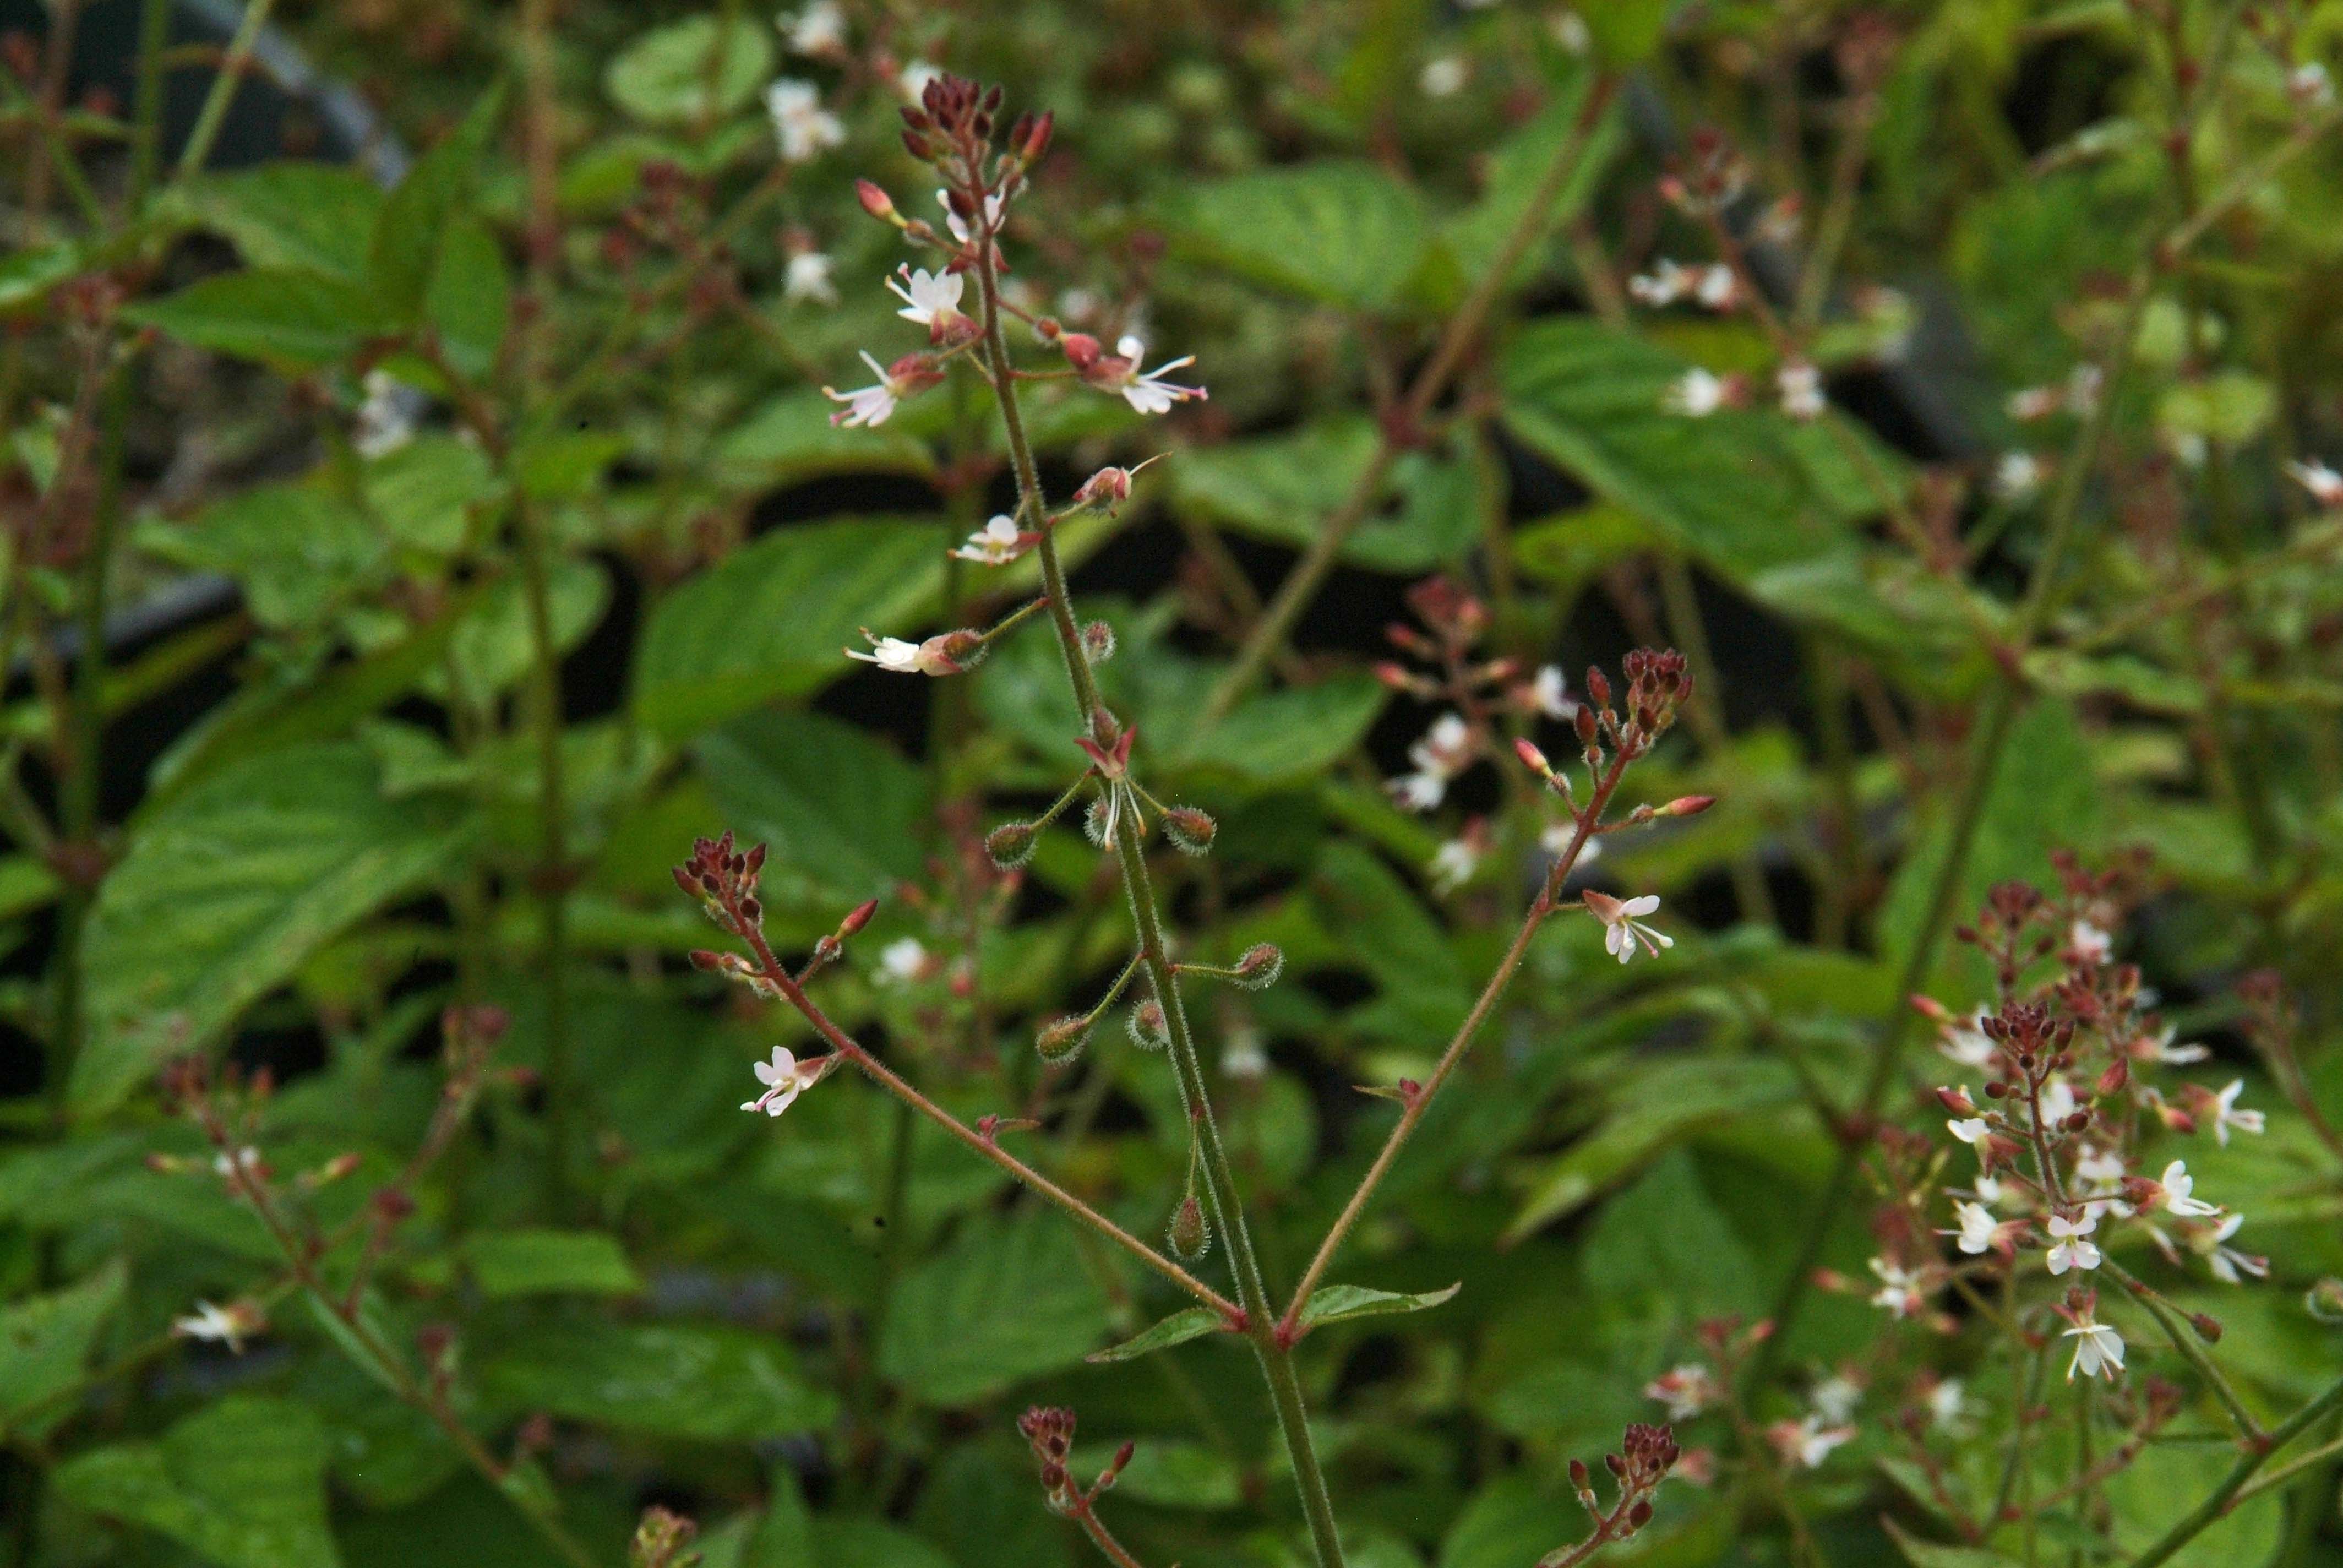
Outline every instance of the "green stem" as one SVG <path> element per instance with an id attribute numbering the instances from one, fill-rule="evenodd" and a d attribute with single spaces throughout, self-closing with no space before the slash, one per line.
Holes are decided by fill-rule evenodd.
<path id="1" fill-rule="evenodd" d="M 275 0 L 248 0 L 176 166 L 176 177 L 183 180 L 200 171 L 210 154 L 249 61 L 256 37 L 274 7 Z"/>
<path id="2" fill-rule="evenodd" d="M 546 1011 L 544 1084 L 548 1144 L 545 1180 L 547 1210 L 558 1217 L 566 1204 L 571 1113 L 567 946 L 568 863 L 562 745 L 563 714 L 558 651 L 551 618 L 548 553 L 543 519 L 528 499 L 518 502 L 515 521 L 532 654 L 529 719 L 537 750 L 541 839 L 535 879 L 540 911 Z"/>
<path id="3" fill-rule="evenodd" d="M 158 160 L 164 92 L 163 54 L 167 45 L 171 6 L 168 0 L 143 0 L 140 15 L 132 166 L 126 213 L 133 221 L 141 214 L 153 186 Z"/>
<path id="4" fill-rule="evenodd" d="M 1255 1350 L 1295 1476 L 1319 1568 L 1343 1568 L 1343 1556 L 1326 1483 L 1319 1465 L 1287 1334 L 1281 1332 L 1262 1278 L 1205 1083 L 1176 974 L 1170 960 L 1140 833 L 1135 826 L 1119 833 L 1115 843 L 1141 956 L 1166 1016 L 1174 1072 L 1202 1152 L 1216 1222 L 1226 1241 L 1246 1332 Z M 1021 512 L 1041 534 L 1038 556 L 1053 625 L 1084 727 L 1095 741 L 1105 742 L 1111 724 L 1083 650 L 1030 441 L 1023 426 L 999 307 L 998 254 L 989 238 L 975 269 L 980 290 L 986 355 L 1019 488 Z"/>
<path id="5" fill-rule="evenodd" d="M 2247 1485 L 2277 1451 L 2343 1403 L 2343 1380 L 2337 1381 L 2240 1455 L 2228 1473 L 2199 1506 L 2176 1523 L 2160 1539 L 2134 1559 L 2128 1568 L 2157 1568 L 2230 1510 Z"/>

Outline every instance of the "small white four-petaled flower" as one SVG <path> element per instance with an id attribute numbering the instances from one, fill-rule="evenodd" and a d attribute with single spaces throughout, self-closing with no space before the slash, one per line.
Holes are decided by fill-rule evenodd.
<path id="1" fill-rule="evenodd" d="M 207 1301 L 197 1301 L 194 1313 L 175 1320 L 171 1327 L 174 1336 L 226 1343 L 232 1352 L 241 1354 L 245 1338 L 265 1326 L 258 1309 L 247 1302 L 233 1302 L 224 1309 Z"/>
<path id="2" fill-rule="evenodd" d="M 1999 1223 L 1986 1207 L 1978 1201 L 1956 1201 L 1955 1206 L 1959 1250 L 1966 1254 L 1980 1255 L 1995 1245 L 1998 1236 Z"/>
<path id="3" fill-rule="evenodd" d="M 2054 1241 L 2045 1261 L 2050 1273 L 2059 1276 L 2070 1269 L 2091 1270 L 2098 1267 L 2102 1260 L 2100 1250 L 2087 1237 L 2097 1226 L 2097 1214 L 2087 1210 L 2077 1221 L 2056 1214 L 2049 1215 L 2045 1224 Z"/>
<path id="4" fill-rule="evenodd" d="M 2265 1131 L 2265 1114 L 2258 1110 L 2243 1110 L 2237 1108 L 2236 1102 L 2243 1086 L 2243 1079 L 2236 1079 L 2213 1097 L 2211 1102 L 2217 1142 L 2227 1147 L 2232 1127 L 2247 1133 L 2259 1134 Z"/>
<path id="5" fill-rule="evenodd" d="M 1621 900 L 1590 889 L 1581 895 L 1585 908 L 1604 926 L 1605 950 L 1624 965 L 1629 961 L 1639 945 L 1653 955 L 1674 945 L 1672 938 L 1644 923 L 1641 918 L 1656 912 L 1661 900 L 1654 894 Z"/>
<path id="6" fill-rule="evenodd" d="M 767 90 L 766 102 L 782 160 L 791 164 L 806 162 L 847 140 L 844 126 L 837 117 L 820 106 L 819 89 L 812 82 L 785 77 L 775 80 Z"/>
<path id="7" fill-rule="evenodd" d="M 2071 1382 L 2078 1372 L 2087 1376 L 2106 1375 L 2110 1381 L 2124 1366 L 2125 1342 L 2113 1327 L 2097 1323 L 2087 1308 L 2063 1335 L 2078 1340 L 2066 1376 Z"/>
<path id="8" fill-rule="evenodd" d="M 960 558 L 993 566 L 1004 565 L 1020 558 L 1028 547 L 1028 541 L 1009 515 L 1001 514 L 990 518 L 983 528 L 970 534 L 966 542 L 950 553 Z"/>
<path id="9" fill-rule="evenodd" d="M 2167 1165 L 2158 1181 L 2164 1206 L 2176 1216 L 2207 1217 L 2219 1213 L 2219 1207 L 2192 1197 L 2194 1180 L 2187 1174 L 2184 1161 L 2177 1160 Z"/>
<path id="10" fill-rule="evenodd" d="M 967 318 L 960 309 L 967 281 L 962 275 L 947 271 L 932 274 L 923 268 L 915 270 L 905 265 L 886 280 L 886 286 L 904 301 L 905 307 L 898 311 L 897 316 L 930 328 L 931 335 L 940 338 Z"/>

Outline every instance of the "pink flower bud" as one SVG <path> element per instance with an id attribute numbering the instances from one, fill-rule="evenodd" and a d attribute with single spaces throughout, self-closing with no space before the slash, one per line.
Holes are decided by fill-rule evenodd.
<path id="1" fill-rule="evenodd" d="M 1957 1087 L 1940 1087 L 1935 1090 L 1936 1095 L 1946 1109 L 1956 1116 L 1967 1117 L 1976 1115 L 1976 1108 L 1964 1089 Z"/>
<path id="2" fill-rule="evenodd" d="M 879 900 L 874 898 L 864 902 L 850 912 L 838 928 L 836 933 L 841 940 L 854 936 L 866 927 L 878 908 Z"/>
<path id="3" fill-rule="evenodd" d="M 1694 816 L 1708 810 L 1715 802 L 1715 796 L 1700 795 L 1677 798 L 1660 809 L 1657 815 L 1680 818 Z"/>
<path id="4" fill-rule="evenodd" d="M 1541 778 L 1549 778 L 1553 775 L 1550 763 L 1541 749 L 1526 739 L 1517 739 L 1514 743 L 1516 753 L 1523 764 Z"/>
<path id="5" fill-rule="evenodd" d="M 856 181 L 856 193 L 863 210 L 874 218 L 900 228 L 904 222 L 888 194 L 872 181 L 863 178 Z"/>
<path id="6" fill-rule="evenodd" d="M 1058 340 L 1069 364 L 1079 372 L 1087 372 L 1097 364 L 1103 355 L 1102 347 L 1095 337 L 1082 333 L 1063 333 Z"/>
<path id="7" fill-rule="evenodd" d="M 1273 944 L 1261 943 L 1247 950 L 1233 967 L 1231 980 L 1242 989 L 1256 990 L 1264 990 L 1274 984 L 1282 972 L 1283 959 L 1282 951 Z"/>

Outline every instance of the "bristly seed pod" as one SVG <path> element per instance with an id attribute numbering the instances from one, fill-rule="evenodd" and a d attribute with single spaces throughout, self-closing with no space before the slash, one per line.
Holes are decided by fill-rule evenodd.
<path id="1" fill-rule="evenodd" d="M 985 849 L 995 866 L 1003 870 L 1016 869 L 1031 860 L 1038 846 L 1040 832 L 1036 825 L 1031 822 L 1016 821 L 1004 824 L 990 832 L 984 839 Z"/>
<path id="2" fill-rule="evenodd" d="M 1037 1053 L 1044 1062 L 1055 1065 L 1069 1064 L 1078 1056 L 1086 1042 L 1093 1022 L 1089 1015 L 1069 1015 L 1051 1021 L 1038 1031 L 1035 1041 Z"/>
<path id="3" fill-rule="evenodd" d="M 1245 990 L 1262 990 L 1274 984 L 1282 973 L 1283 956 L 1280 949 L 1271 943 L 1261 943 L 1247 950 L 1233 967 L 1230 978 L 1233 983 Z"/>
<path id="4" fill-rule="evenodd" d="M 1094 668 L 1109 661 L 1116 651 L 1117 642 L 1113 628 L 1105 620 L 1094 620 L 1081 628 L 1081 642 L 1086 662 Z"/>
<path id="5" fill-rule="evenodd" d="M 1174 849 L 1184 854 L 1196 857 L 1206 855 L 1212 848 L 1217 832 L 1216 823 L 1209 814 L 1197 808 L 1183 805 L 1169 808 L 1163 818 L 1165 835 Z"/>
<path id="6" fill-rule="evenodd" d="M 1175 1210 L 1168 1229 L 1167 1241 L 1173 1255 L 1183 1262 L 1192 1263 L 1201 1260 L 1208 1251 L 1211 1241 L 1210 1227 L 1197 1196 L 1192 1191 L 1185 1195 Z"/>
<path id="7" fill-rule="evenodd" d="M 1152 1050 L 1161 1049 L 1169 1043 L 1168 1023 L 1161 1003 L 1154 998 L 1146 998 L 1135 1004 L 1128 1012 L 1127 1028 L 1132 1040 L 1142 1049 Z"/>

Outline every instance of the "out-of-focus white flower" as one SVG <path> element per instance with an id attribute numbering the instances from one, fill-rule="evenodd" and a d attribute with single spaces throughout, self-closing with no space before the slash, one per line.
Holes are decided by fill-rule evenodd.
<path id="1" fill-rule="evenodd" d="M 1776 373 L 1776 385 L 1783 412 L 1794 419 L 1807 421 L 1817 417 L 1825 411 L 1825 402 L 1819 369 L 1807 361 L 1794 361 L 1781 367 Z"/>
<path id="2" fill-rule="evenodd" d="M 409 444 L 415 433 L 415 395 L 388 373 L 378 368 L 368 372 L 362 382 L 365 397 L 357 413 L 351 445 L 359 457 L 369 459 L 379 458 Z"/>
<path id="3" fill-rule="evenodd" d="M 2045 1080 L 2039 1094 L 2039 1104 L 2044 1125 L 2054 1127 L 2070 1118 L 2078 1108 L 2078 1102 L 2072 1088 L 2063 1077 L 2053 1075 Z"/>
<path id="4" fill-rule="evenodd" d="M 1575 825 L 1567 821 L 1557 821 L 1549 824 L 1541 831 L 1540 847 L 1548 855 L 1557 859 L 1568 851 L 1571 843 L 1576 835 Z M 1602 839 L 1589 837 L 1580 849 L 1575 864 L 1579 869 L 1593 864 L 1603 853 Z"/>
<path id="5" fill-rule="evenodd" d="M 1992 1067 L 1998 1050 L 1992 1040 L 1985 1034 L 1980 1027 L 1984 1013 L 1981 1009 L 1964 1019 L 1949 1020 L 1940 1026 L 1939 1050 L 1956 1062 L 1972 1070 L 1982 1070 Z"/>
<path id="6" fill-rule="evenodd" d="M 1796 1422 L 1779 1422 L 1765 1429 L 1765 1436 L 1782 1457 L 1809 1470 L 1820 1466 L 1834 1450 L 1853 1438 L 1855 1430 L 1850 1426 L 1825 1426 L 1819 1416 L 1810 1415 Z"/>
<path id="7" fill-rule="evenodd" d="M 1815 1415 L 1822 1421 L 1834 1425 L 1843 1424 L 1849 1421 L 1863 1394 L 1862 1386 L 1844 1376 L 1835 1373 L 1815 1383 L 1809 1392 L 1809 1402 Z"/>
<path id="8" fill-rule="evenodd" d="M 2112 939 L 2110 933 L 2088 920 L 2077 919 L 2071 924 L 2069 944 L 2076 956 L 2084 962 L 2099 966 L 2107 962 L 2112 951 Z"/>
<path id="9" fill-rule="evenodd" d="M 924 945 L 917 939 L 906 936 L 887 944 L 880 951 L 878 979 L 891 984 L 907 984 L 920 980 L 928 969 L 929 956 Z"/>
<path id="10" fill-rule="evenodd" d="M 841 121 L 820 106 L 819 90 L 814 83 L 783 76 L 775 80 L 767 89 L 766 101 L 782 161 L 793 164 L 808 162 L 828 149 L 843 144 L 847 136 Z"/>
<path id="11" fill-rule="evenodd" d="M 1449 711 L 1436 719 L 1423 737 L 1411 746 L 1409 755 L 1416 771 L 1391 780 L 1386 788 L 1403 809 L 1422 812 L 1435 809 L 1444 798 L 1447 783 L 1472 763 L 1476 755 L 1472 729 L 1461 715 Z"/>
<path id="12" fill-rule="evenodd" d="M 927 85 L 944 74 L 941 69 L 929 61 L 916 57 L 902 64 L 898 74 L 898 86 L 906 99 L 915 106 L 920 105 Z"/>
<path id="13" fill-rule="evenodd" d="M 2111 1382 L 2124 1365 L 2125 1342 L 2113 1327 L 2097 1323 L 2090 1309 L 2087 1308 L 2075 1317 L 2074 1324 L 2062 1335 L 2078 1340 L 2066 1379 L 2071 1382 L 2078 1372 L 2086 1376 L 2106 1375 Z"/>
<path id="14" fill-rule="evenodd" d="M 2288 95 L 2298 107 L 2308 110 L 2322 110 L 2334 102 L 2334 90 L 2330 75 L 2322 63 L 2314 61 L 2305 63 L 2292 69 L 2286 77 Z"/>
<path id="15" fill-rule="evenodd" d="M 1653 955 L 1674 945 L 1672 938 L 1644 923 L 1641 918 L 1656 912 L 1661 901 L 1656 895 L 1646 895 L 1622 900 L 1590 889 L 1581 894 L 1584 906 L 1604 927 L 1605 950 L 1624 965 L 1631 960 L 1639 945 Z"/>
<path id="16" fill-rule="evenodd" d="M 1528 689 L 1532 705 L 1538 712 L 1556 720 L 1568 721 L 1574 719 L 1580 704 L 1567 694 L 1566 680 L 1561 668 L 1554 664 L 1539 668 Z"/>
<path id="17" fill-rule="evenodd" d="M 2098 365 L 2092 363 L 2078 364 L 2069 374 L 2065 389 L 2065 404 L 2069 412 L 2078 418 L 2089 418 L 2097 410 L 2105 374 Z"/>
<path id="18" fill-rule="evenodd" d="M 2054 1275 L 2063 1274 L 2070 1269 L 2091 1270 L 2098 1268 L 2103 1257 L 2096 1244 L 2087 1239 L 2097 1224 L 2097 1214 L 2086 1211 L 2079 1220 L 2070 1220 L 2054 1213 L 2046 1220 L 2046 1226 L 2054 1241 L 2046 1258 L 2048 1271 Z"/>
<path id="19" fill-rule="evenodd" d="M 1453 95 L 1465 86 L 1470 75 L 1469 64 L 1462 55 L 1450 55 L 1433 58 L 1426 63 L 1420 73 L 1419 86 L 1428 97 L 1443 97 Z"/>
<path id="20" fill-rule="evenodd" d="M 1429 865 L 1428 874 L 1434 890 L 1443 894 L 1452 892 L 1471 879 L 1481 861 L 1481 851 L 1469 839 L 1461 837 L 1444 841 L 1435 852 Z"/>
<path id="21" fill-rule="evenodd" d="M 1994 493 L 2003 501 L 2015 501 L 2030 495 L 2039 487 L 2043 475 L 2042 463 L 2031 453 L 2021 450 L 2012 450 L 2002 455 L 1996 467 L 1993 481 Z"/>
<path id="22" fill-rule="evenodd" d="M 1715 1402 L 1720 1390 L 1707 1367 L 1695 1363 L 1679 1365 L 1646 1384 L 1644 1390 L 1645 1397 L 1664 1402 L 1670 1421 L 1681 1422 L 1697 1415 Z"/>
<path id="23" fill-rule="evenodd" d="M 793 52 L 813 57 L 831 56 L 843 53 L 846 43 L 846 23 L 842 12 L 834 0 L 812 0 L 800 13 L 777 15 L 776 25 Z"/>
<path id="24" fill-rule="evenodd" d="M 1957 1140 L 1973 1146 L 1981 1144 L 1992 1132 L 1986 1120 L 1980 1117 L 1949 1120 L 1946 1124 L 1948 1129 Z"/>
<path id="25" fill-rule="evenodd" d="M 958 241 L 964 245 L 970 243 L 975 236 L 964 220 L 952 207 L 950 191 L 938 190 L 936 198 L 944 210 L 947 228 Z M 983 207 L 985 230 L 990 232 L 998 228 L 1005 199 L 1003 193 L 996 192 L 986 196 Z"/>
<path id="26" fill-rule="evenodd" d="M 2177 1029 L 2167 1026 L 2151 1040 L 2146 1041 L 2147 1058 L 2164 1065 L 2178 1065 L 2191 1063 L 2204 1060 L 2209 1055 L 2208 1048 L 2199 1043 L 2176 1044 Z"/>
<path id="27" fill-rule="evenodd" d="M 833 281 L 834 262 L 830 256 L 820 251 L 807 250 L 791 256 L 785 266 L 784 297 L 789 302 L 807 301 L 827 306 L 836 306 L 840 297 Z"/>
<path id="28" fill-rule="evenodd" d="M 2036 387 L 2021 389 L 2009 395 L 2006 404 L 2006 410 L 2012 418 L 2024 422 L 2031 422 L 2041 419 L 2056 411 L 2063 406 L 2065 400 L 2061 388 Z"/>
<path id="29" fill-rule="evenodd" d="M 1007 514 L 1001 514 L 990 518 L 984 528 L 970 534 L 964 544 L 950 553 L 956 557 L 987 565 L 999 566 L 1017 559 L 1029 547 L 1029 540 Z"/>
<path id="30" fill-rule="evenodd" d="M 759 1097 L 741 1105 L 743 1111 L 762 1111 L 771 1117 L 780 1116 L 806 1088 L 818 1081 L 828 1065 L 821 1059 L 799 1062 L 787 1048 L 775 1046 L 769 1060 L 752 1064 L 752 1070 L 759 1081 L 767 1087 Z"/>
<path id="31" fill-rule="evenodd" d="M 1663 407 L 1666 411 L 1694 417 L 1704 417 L 1726 406 L 1734 393 L 1734 383 L 1704 368 L 1694 367 L 1684 373 L 1670 385 L 1663 399 Z"/>
<path id="32" fill-rule="evenodd" d="M 2318 506 L 2327 508 L 2343 508 L 2343 475 L 2321 460 L 2288 461 L 2285 466 L 2286 472 L 2300 485 Z"/>
<path id="33" fill-rule="evenodd" d="M 1257 1081 L 1266 1075 L 1270 1066 L 1260 1030 L 1248 1023 L 1229 1030 L 1222 1050 L 1221 1064 L 1223 1074 L 1238 1081 Z"/>
<path id="34" fill-rule="evenodd" d="M 2198 1227 L 2190 1231 L 2188 1239 L 2191 1249 L 2207 1259 L 2210 1271 L 2224 1283 L 2242 1284 L 2241 1273 L 2267 1279 L 2269 1270 L 2268 1258 L 2246 1253 L 2226 1244 L 2243 1224 L 2245 1216 L 2234 1212 L 2216 1225 Z"/>
<path id="35" fill-rule="evenodd" d="M 2258 1134 L 2265 1131 L 2265 1114 L 2258 1110 L 2240 1110 L 2236 1103 L 2243 1086 L 2243 1079 L 2236 1079 L 2211 1099 L 2216 1138 L 2220 1146 L 2227 1146 L 2231 1128 L 2247 1133 Z"/>
<path id="36" fill-rule="evenodd" d="M 1884 1258 L 1869 1259 L 1869 1268 L 1881 1282 L 1881 1287 L 1870 1299 L 1872 1304 L 1887 1311 L 1899 1321 L 1925 1309 L 1926 1295 L 1919 1275 Z"/>
<path id="37" fill-rule="evenodd" d="M 2220 1213 L 2218 1207 L 2193 1197 L 2194 1179 L 2187 1173 L 2184 1161 L 2176 1160 L 2167 1166 L 2158 1180 L 2163 1206 L 2175 1216 L 2208 1217 Z"/>
<path id="38" fill-rule="evenodd" d="M 2115 1151 L 2086 1147 L 2076 1161 L 2076 1176 L 2087 1190 L 2087 1195 L 2097 1196 L 2119 1187 L 2126 1173 L 2126 1163 L 2122 1156 Z"/>
<path id="39" fill-rule="evenodd" d="M 1584 55 L 1592 46 L 1592 35 L 1584 19 L 1575 9 L 1565 7 L 1555 12 L 1548 19 L 1549 35 L 1566 52 L 1574 55 Z M 1460 0 L 1475 9 L 1494 0 Z"/>
<path id="40" fill-rule="evenodd" d="M 1980 1203 L 1956 1200 L 1955 1206 L 1959 1250 L 1965 1254 L 1980 1255 L 1995 1245 L 2000 1224 L 1988 1209 Z"/>
<path id="41" fill-rule="evenodd" d="M 1982 1174 L 1974 1179 L 1972 1187 L 1976 1201 L 1989 1209 L 1998 1207 L 2008 1194 L 2006 1185 L 1997 1178 Z"/>
<path id="42" fill-rule="evenodd" d="M 176 1337 L 226 1343 L 232 1352 L 241 1354 L 246 1338 L 261 1331 L 266 1324 L 256 1304 L 236 1301 L 224 1309 L 207 1301 L 198 1301 L 192 1314 L 175 1319 L 171 1332 Z"/>
<path id="43" fill-rule="evenodd" d="M 1928 1392 L 1925 1401 L 1932 1424 L 1940 1429 L 1948 1429 L 1957 1425 L 1966 1412 L 1964 1382 L 1958 1379 L 1945 1379 L 1938 1382 Z"/>

